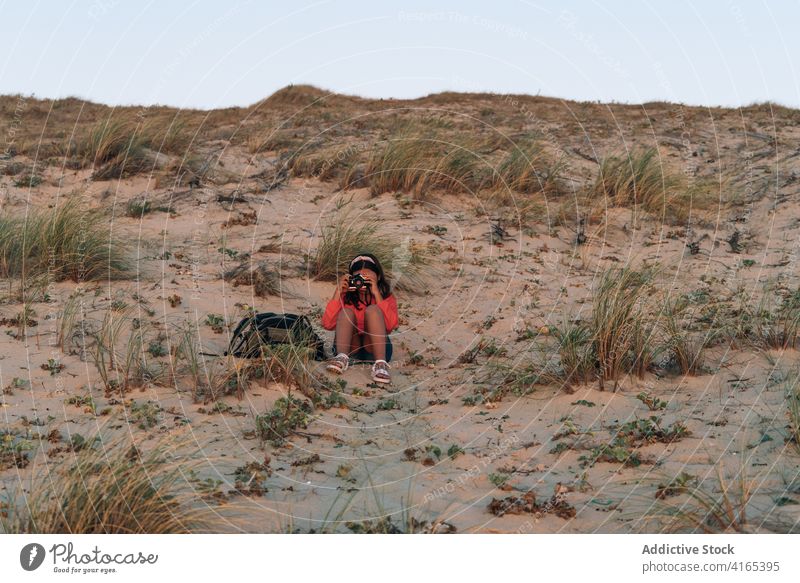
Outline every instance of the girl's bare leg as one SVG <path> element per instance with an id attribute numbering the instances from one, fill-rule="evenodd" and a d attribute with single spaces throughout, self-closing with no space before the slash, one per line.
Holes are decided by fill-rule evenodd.
<path id="1" fill-rule="evenodd" d="M 343 308 L 338 315 L 335 331 L 336 345 L 336 353 L 339 354 L 341 353 L 350 354 L 353 340 L 357 340 L 354 333 L 356 329 L 356 318 L 353 310 L 349 308 Z"/>
<path id="2" fill-rule="evenodd" d="M 355 354 L 363 345 L 363 335 L 356 332 L 354 333 L 351 341 L 350 350 L 350 355 Z"/>
<path id="3" fill-rule="evenodd" d="M 386 327 L 383 312 L 376 305 L 371 305 L 366 308 L 364 322 L 365 326 L 364 347 L 374 356 L 375 360 L 385 360 L 386 354 Z"/>

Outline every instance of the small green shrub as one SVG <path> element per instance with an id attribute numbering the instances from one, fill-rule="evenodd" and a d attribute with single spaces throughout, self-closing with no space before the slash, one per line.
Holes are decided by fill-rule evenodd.
<path id="1" fill-rule="evenodd" d="M 157 403 L 148 400 L 144 402 L 132 402 L 129 408 L 129 422 L 136 425 L 141 429 L 145 430 L 155 427 L 159 423 L 161 414 L 163 410 Z"/>
<path id="2" fill-rule="evenodd" d="M 132 218 L 141 218 L 145 215 L 148 214 L 154 210 L 150 201 L 148 200 L 133 199 L 127 202 L 125 215 Z"/>
<path id="3" fill-rule="evenodd" d="M 642 464 L 642 460 L 638 453 L 629 449 L 622 445 L 614 444 L 604 444 L 594 448 L 588 454 L 580 456 L 579 459 L 583 467 L 589 467 L 598 462 L 617 463 L 630 467 L 637 467 Z"/>
<path id="4" fill-rule="evenodd" d="M 495 487 L 500 488 L 504 486 L 509 479 L 511 475 L 501 472 L 494 473 L 489 473 L 488 478 L 489 480 Z"/>
<path id="5" fill-rule="evenodd" d="M 449 447 L 447 451 L 447 455 L 450 459 L 454 459 L 460 455 L 465 453 L 463 448 L 456 444 L 454 444 Z"/>
<path id="6" fill-rule="evenodd" d="M 14 186 L 18 188 L 36 188 L 41 184 L 43 180 L 41 176 L 33 174 L 24 174 L 15 178 L 14 182 Z"/>
<path id="7" fill-rule="evenodd" d="M 647 406 L 650 411 L 656 411 L 666 409 L 667 405 L 667 402 L 660 399 L 645 392 L 641 392 L 635 397 Z"/>
<path id="8" fill-rule="evenodd" d="M 49 371 L 50 375 L 54 376 L 61 372 L 65 367 L 65 366 L 57 360 L 50 358 L 46 364 L 41 364 L 41 369 Z"/>
<path id="9" fill-rule="evenodd" d="M 383 399 L 377 404 L 377 411 L 387 411 L 391 410 L 400 409 L 400 405 L 396 400 L 391 398 Z"/>
<path id="10" fill-rule="evenodd" d="M 65 404 L 88 409 L 94 413 L 96 409 L 95 403 L 91 395 L 73 395 L 65 400 Z"/>
<path id="11" fill-rule="evenodd" d="M 12 468 L 17 468 L 21 469 L 27 467 L 30 461 L 28 452 L 34 449 L 33 443 L 10 432 L 9 431 L 0 432 L 0 471 Z"/>
<path id="12" fill-rule="evenodd" d="M 304 430 L 311 420 L 311 405 L 305 401 L 290 396 L 279 398 L 271 410 L 262 415 L 257 415 L 255 421 L 257 434 L 262 440 L 267 441 L 276 446 L 282 445 L 286 438 L 299 428 Z"/>
<path id="13" fill-rule="evenodd" d="M 234 475 L 234 487 L 236 491 L 245 496 L 261 496 L 268 492 L 266 484 L 266 480 L 272 475 L 272 471 L 267 462 L 261 463 L 252 460 L 243 466 L 236 468 Z"/>
<path id="14" fill-rule="evenodd" d="M 152 357 L 157 358 L 165 356 L 169 353 L 166 348 L 160 340 L 151 340 L 148 345 L 147 351 Z"/>
<path id="15" fill-rule="evenodd" d="M 215 333 L 220 334 L 224 332 L 225 321 L 224 317 L 218 314 L 211 313 L 206 316 L 205 324 L 210 327 Z"/>
<path id="16" fill-rule="evenodd" d="M 653 416 L 643 419 L 637 419 L 626 423 L 616 428 L 616 433 L 614 440 L 616 444 L 634 445 L 635 444 L 659 442 L 666 443 L 672 443 L 690 435 L 690 432 L 682 422 L 677 421 L 668 427 L 662 427 L 661 422 L 662 418 L 657 416 Z"/>

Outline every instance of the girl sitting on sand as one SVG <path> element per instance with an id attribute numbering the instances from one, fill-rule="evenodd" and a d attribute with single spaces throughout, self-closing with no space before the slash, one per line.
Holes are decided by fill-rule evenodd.
<path id="1" fill-rule="evenodd" d="M 398 324 L 397 304 L 379 261 L 374 255 L 365 253 L 357 256 L 350 263 L 348 273 L 340 279 L 322 317 L 322 326 L 328 330 L 335 330 L 334 343 L 334 357 L 329 360 L 326 368 L 339 375 L 348 368 L 351 357 L 361 360 L 374 361 L 372 368 L 372 380 L 379 383 L 390 383 L 388 364 L 392 354 L 392 345 L 388 335 Z M 351 282 L 353 276 L 360 276 L 363 280 L 357 278 Z"/>

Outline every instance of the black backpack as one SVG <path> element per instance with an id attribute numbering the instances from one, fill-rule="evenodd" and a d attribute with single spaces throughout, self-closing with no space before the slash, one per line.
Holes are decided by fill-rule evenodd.
<path id="1" fill-rule="evenodd" d="M 314 360 L 325 360 L 324 343 L 315 332 L 306 316 L 300 316 L 292 314 L 279 314 L 268 312 L 249 316 L 240 321 L 233 332 L 228 350 L 224 355 L 231 355 L 242 358 L 256 358 L 261 356 L 263 346 L 267 346 L 279 344 L 292 344 L 309 347 L 315 351 Z"/>

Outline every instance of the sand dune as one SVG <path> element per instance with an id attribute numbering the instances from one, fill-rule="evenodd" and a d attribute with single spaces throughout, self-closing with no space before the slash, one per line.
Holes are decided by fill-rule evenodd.
<path id="1" fill-rule="evenodd" d="M 136 274 L 127 279 L 84 282 L 4 278 L 0 308 L 3 447 L 0 497 L 71 461 L 70 435 L 127 434 L 145 450 L 159 441 L 185 438 L 208 458 L 189 485 L 197 489 L 194 503 L 213 507 L 221 531 L 388 530 L 387 519 L 400 530 L 476 532 L 654 532 L 672 527 L 658 512 L 663 503 L 692 508 L 691 490 L 721 499 L 720 476 L 736 498 L 742 473 L 748 484 L 745 519 L 674 526 L 684 530 L 793 530 L 798 520 L 797 445 L 790 412 L 799 376 L 793 327 L 785 347 L 771 344 L 766 334 L 787 323 L 781 312 L 799 288 L 796 261 L 800 205 L 799 112 L 762 103 L 742 110 L 692 108 L 668 102 L 638 105 L 578 103 L 526 96 L 440 94 L 413 101 L 368 100 L 292 86 L 249 108 L 207 112 L 107 107 L 68 100 L 53 103 L 28 100 L 17 118 L 19 97 L 1 98 L 3 125 L 17 124 L 14 145 L 0 163 L 2 217 L 22 217 L 31 209 L 50 212 L 74 195 L 120 240 Z M 334 283 L 313 277 L 312 261 L 324 228 L 335 221 L 378 221 L 379 233 L 397 243 L 392 257 L 402 324 L 393 335 L 392 392 L 370 384 L 368 366 L 354 366 L 344 374 L 340 400 L 330 398 L 332 385 L 297 386 L 253 378 L 240 398 L 223 383 L 209 389 L 233 364 L 222 355 L 231 328 L 249 309 L 310 314 L 317 325 Z M 603 272 L 623 267 L 655 270 L 644 298 L 655 299 L 653 317 L 662 316 L 666 293 L 689 298 L 685 334 L 709 341 L 695 375 L 677 372 L 663 328 L 651 333 L 658 353 L 641 376 L 626 370 L 615 382 L 534 380 L 544 363 L 564 363 L 558 349 L 570 321 L 590 318 Z M 655 199 L 630 201 L 597 195 L 597 175 L 603 159 L 652 149 L 666 187 Z M 124 321 L 112 380 L 120 378 L 132 326 L 144 326 L 144 360 L 163 376 L 144 375 L 125 390 L 124 378 L 109 390 L 96 367 L 94 338 L 107 314 Z M 305 427 L 295 426 L 280 444 L 258 439 L 256 417 L 271 410 L 288 393 L 302 400 L 319 395 Z M 391 183 L 374 157 L 393 142 L 424 150 L 433 142 L 448 162 Z M 109 119 L 124 121 L 123 136 L 153 134 L 148 142 L 102 159 L 82 151 L 86 139 Z M 247 261 L 266 267 L 278 292 L 257 296 L 254 286 L 226 281 L 222 274 Z M 200 335 L 199 378 L 188 371 L 179 346 L 185 330 Z M 68 298 L 80 304 L 88 335 L 73 326 L 59 347 Z M 495 176 L 518 150 L 532 174 Z M 653 431 L 652 416 L 660 429 L 684 428 L 674 437 Z M 312 360 L 309 375 L 333 380 Z M 412 252 L 422 259 L 413 274 L 408 271 Z M 452 151 L 467 151 L 466 159 L 452 163 Z M 770 313 L 756 323 L 742 314 Z"/>

